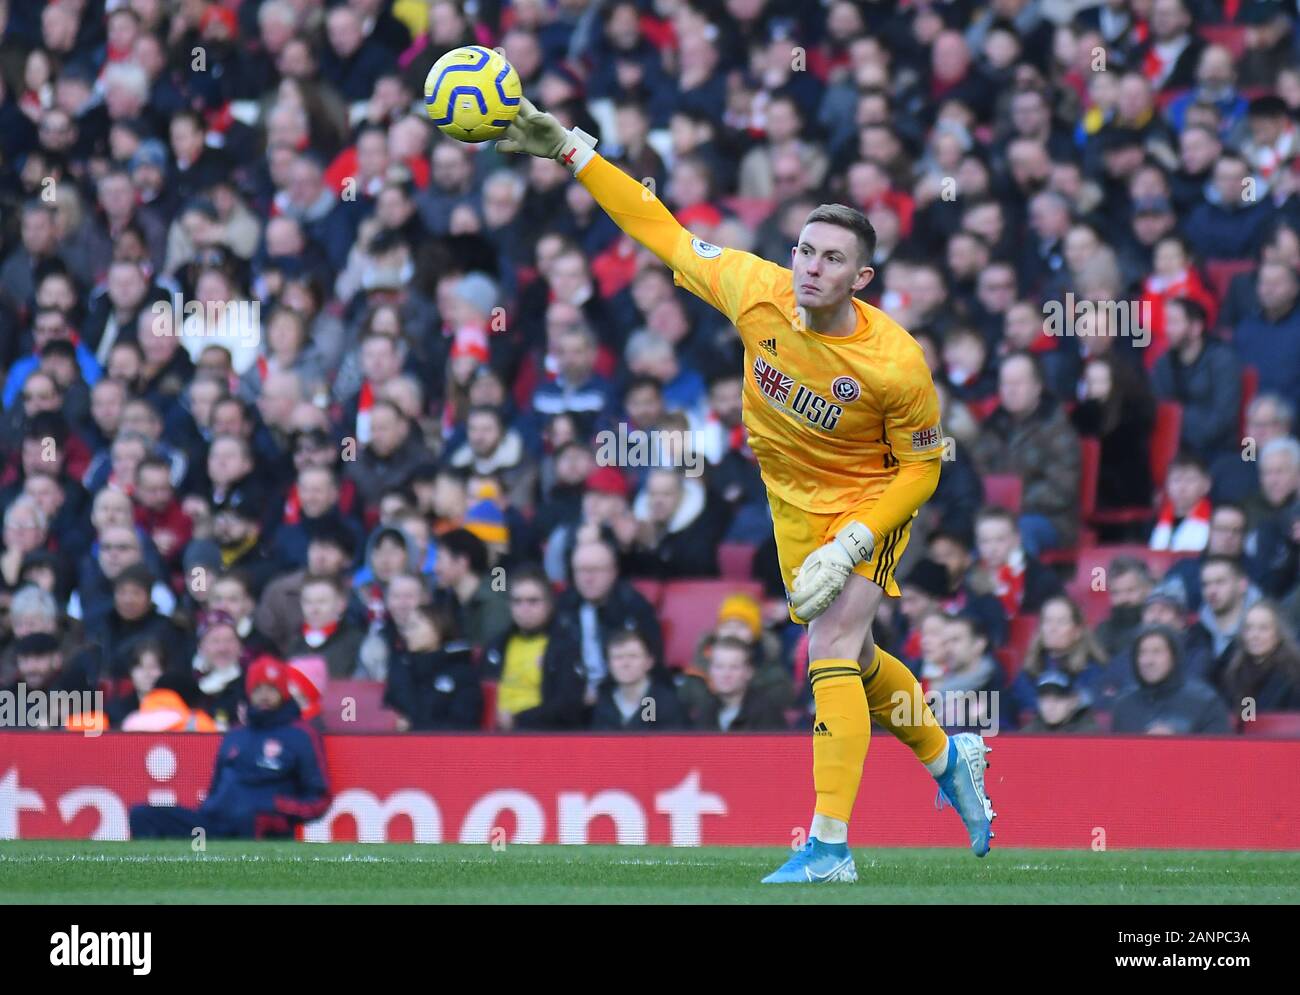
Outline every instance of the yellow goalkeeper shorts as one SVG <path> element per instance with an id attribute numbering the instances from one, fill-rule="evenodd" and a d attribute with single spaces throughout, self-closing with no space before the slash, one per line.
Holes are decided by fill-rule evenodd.
<path id="1" fill-rule="evenodd" d="M 876 503 L 875 499 L 864 501 L 862 505 L 844 512 L 821 514 L 800 509 L 769 492 L 768 498 L 772 514 L 779 563 L 787 594 L 793 585 L 794 572 L 812 551 L 830 541 L 845 525 L 854 520 L 861 521 Z M 889 597 L 899 597 L 900 591 L 893 571 L 907 546 L 910 536 L 911 523 L 911 519 L 878 542 L 871 558 L 857 565 L 854 572 L 877 584 Z M 796 622 L 803 622 L 791 612 L 791 618 Z"/>

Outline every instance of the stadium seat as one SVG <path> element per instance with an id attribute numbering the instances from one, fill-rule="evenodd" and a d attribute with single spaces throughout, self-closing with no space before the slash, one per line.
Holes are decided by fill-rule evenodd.
<path id="1" fill-rule="evenodd" d="M 1239 274 L 1253 270 L 1255 266 L 1254 260 L 1228 259 L 1213 259 L 1205 261 L 1204 266 L 1205 272 L 1216 298 L 1221 302 L 1225 299 L 1232 279 Z"/>
<path id="2" fill-rule="evenodd" d="M 1300 712 L 1280 712 L 1276 713 L 1260 713 L 1252 721 L 1242 722 L 1240 726 L 1242 734 L 1247 736 L 1277 738 L 1300 738 Z"/>
<path id="3" fill-rule="evenodd" d="M 481 685 L 483 698 L 483 713 L 481 726 L 484 731 L 493 732 L 496 727 L 496 712 L 498 685 L 497 681 L 482 681 Z"/>
<path id="4" fill-rule="evenodd" d="M 1023 490 L 1023 483 L 1020 477 L 1014 474 L 990 474 L 983 478 L 986 505 L 987 504 L 1002 508 L 1016 514 L 1020 512 Z"/>
<path id="5" fill-rule="evenodd" d="M 726 580 L 693 580 L 671 581 L 664 585 L 659 613 L 661 620 L 664 624 L 665 660 L 668 667 L 681 668 L 689 665 L 700 637 L 714 626 L 721 603 L 728 595 L 741 593 L 748 594 L 761 601 L 762 597 L 762 585 L 755 581 Z"/>
<path id="6" fill-rule="evenodd" d="M 750 580 L 753 576 L 752 570 L 756 547 L 747 543 L 724 543 L 718 546 L 718 558 L 721 576 L 726 579 L 741 580 Z"/>
<path id="7" fill-rule="evenodd" d="M 1153 487 L 1158 493 L 1164 487 L 1169 465 L 1178 453 L 1183 413 L 1182 405 L 1175 402 L 1162 402 L 1157 405 L 1150 450 L 1150 467 Z"/>
<path id="8" fill-rule="evenodd" d="M 1095 512 L 1100 463 L 1100 443 L 1095 439 L 1083 437 L 1080 441 L 1081 459 L 1079 490 L 1079 516 L 1082 523 L 1078 541 L 1074 547 L 1044 550 L 1037 558 L 1045 565 L 1072 564 L 1076 562 L 1079 549 L 1093 545 L 1095 541 L 1095 535 L 1087 526 Z"/>
<path id="9" fill-rule="evenodd" d="M 1081 608 L 1088 626 L 1093 627 L 1106 618 L 1109 613 L 1109 593 L 1104 590 L 1094 590 L 1090 582 L 1077 577 L 1065 584 L 1065 594 Z M 1081 562 L 1084 555 L 1081 551 Z M 1094 551 L 1088 549 L 1087 554 Z"/>
<path id="10" fill-rule="evenodd" d="M 1111 561 L 1120 556 L 1128 556 L 1144 561 L 1157 581 L 1177 560 L 1200 554 L 1192 552 L 1158 551 L 1141 544 L 1131 543 L 1100 546 L 1081 551 L 1076 564 L 1076 572 L 1073 583 L 1079 587 L 1091 590 L 1093 571 L 1098 568 L 1108 569 Z"/>
<path id="11" fill-rule="evenodd" d="M 1247 26 L 1243 25 L 1225 24 L 1223 25 L 1202 25 L 1197 28 L 1197 32 L 1206 43 L 1224 47 L 1230 52 L 1234 61 L 1240 60 L 1246 50 L 1246 42 Z"/>
<path id="12" fill-rule="evenodd" d="M 395 731 L 395 714 L 384 707 L 383 700 L 385 685 L 382 681 L 360 680 L 330 680 L 322 697 L 322 713 L 327 733 L 387 733 Z"/>
<path id="13" fill-rule="evenodd" d="M 1241 394 L 1239 414 L 1239 430 L 1242 437 L 1246 435 L 1246 424 L 1248 408 L 1258 392 L 1259 382 L 1259 372 L 1255 367 L 1247 365 L 1242 369 Z"/>
<path id="14" fill-rule="evenodd" d="M 1027 651 L 1037 631 L 1039 619 L 1037 614 L 1022 614 L 1012 618 L 1009 623 L 1008 637 L 1006 646 L 996 652 L 996 656 L 1003 668 L 1007 681 L 1012 681 L 1023 667 Z"/>
<path id="15" fill-rule="evenodd" d="M 631 580 L 632 585 L 648 602 L 658 613 L 662 597 L 663 582 L 653 578 L 635 578 Z"/>

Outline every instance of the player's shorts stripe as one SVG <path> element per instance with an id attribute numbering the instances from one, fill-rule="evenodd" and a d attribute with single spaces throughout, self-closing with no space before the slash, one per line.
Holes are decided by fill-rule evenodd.
<path id="1" fill-rule="evenodd" d="M 896 563 L 897 550 L 903 536 L 904 527 L 900 527 L 891 535 L 885 558 L 883 557 L 880 586 L 885 587 Z"/>
<path id="2" fill-rule="evenodd" d="M 881 667 L 881 662 L 879 659 L 875 661 L 875 665 L 869 674 L 863 676 L 862 678 L 864 685 L 871 683 L 879 672 Z"/>
<path id="3" fill-rule="evenodd" d="M 894 557 L 894 550 L 902 534 L 902 526 L 889 534 L 882 546 L 876 568 L 872 576 L 873 582 L 882 587 L 886 586 L 889 573 L 892 569 Z"/>

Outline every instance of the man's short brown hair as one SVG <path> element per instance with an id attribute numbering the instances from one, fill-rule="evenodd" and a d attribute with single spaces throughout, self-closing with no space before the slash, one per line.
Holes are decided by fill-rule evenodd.
<path id="1" fill-rule="evenodd" d="M 805 225 L 815 222 L 826 223 L 847 229 L 857 237 L 859 248 L 859 265 L 870 265 L 874 255 L 877 237 L 874 228 L 864 213 L 852 207 L 840 204 L 822 204 L 815 208 L 806 218 Z"/>

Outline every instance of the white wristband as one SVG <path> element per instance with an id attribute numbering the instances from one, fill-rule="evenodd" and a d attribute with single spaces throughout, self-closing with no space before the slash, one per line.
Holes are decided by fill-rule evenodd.
<path id="1" fill-rule="evenodd" d="M 566 131 L 566 137 L 557 160 L 568 169 L 571 174 L 575 175 L 594 157 L 597 140 L 579 128 L 575 127 Z"/>
<path id="2" fill-rule="evenodd" d="M 866 526 L 854 520 L 844 527 L 836 534 L 835 539 L 849 554 L 856 564 L 869 560 L 873 552 L 874 542 L 871 532 Z"/>

